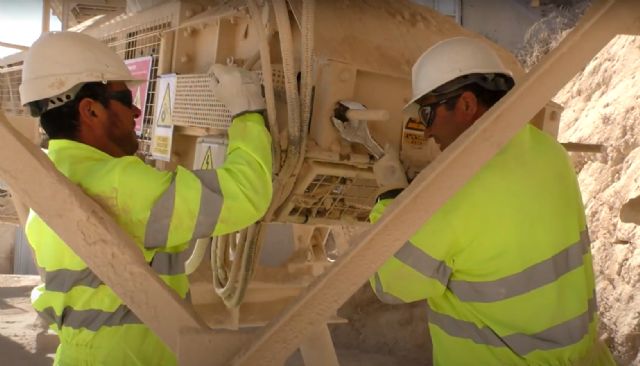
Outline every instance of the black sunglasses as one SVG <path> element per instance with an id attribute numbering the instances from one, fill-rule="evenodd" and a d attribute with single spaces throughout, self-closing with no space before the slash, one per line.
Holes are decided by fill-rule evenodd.
<path id="1" fill-rule="evenodd" d="M 105 95 L 108 99 L 115 100 L 119 102 L 124 106 L 131 109 L 134 105 L 133 104 L 133 97 L 131 92 L 128 88 L 123 90 L 109 92 Z"/>
<path id="2" fill-rule="evenodd" d="M 455 94 L 447 96 L 444 98 L 438 101 L 424 105 L 420 105 L 418 112 L 420 120 L 425 127 L 429 128 L 433 125 L 435 117 L 435 112 L 438 106 L 446 103 L 451 100 L 460 96 L 464 92 L 462 91 Z"/>

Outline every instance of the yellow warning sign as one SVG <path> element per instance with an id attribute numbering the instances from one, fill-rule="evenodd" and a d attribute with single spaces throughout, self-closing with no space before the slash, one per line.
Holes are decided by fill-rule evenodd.
<path id="1" fill-rule="evenodd" d="M 165 136 L 159 136 L 155 139 L 154 143 L 155 142 L 153 149 L 158 155 L 164 155 L 168 156 L 170 151 L 169 150 L 170 144 L 169 137 Z"/>
<path id="2" fill-rule="evenodd" d="M 172 126 L 171 111 L 170 89 L 170 85 L 167 85 L 163 98 L 160 111 L 158 120 L 156 125 L 165 127 Z"/>
<path id="3" fill-rule="evenodd" d="M 201 169 L 213 169 L 213 160 L 212 153 L 210 145 L 207 149 L 202 162 Z"/>

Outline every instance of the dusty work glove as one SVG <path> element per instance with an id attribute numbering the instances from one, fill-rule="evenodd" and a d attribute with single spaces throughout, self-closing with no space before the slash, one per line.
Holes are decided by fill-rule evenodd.
<path id="1" fill-rule="evenodd" d="M 392 198 L 399 194 L 402 190 L 408 186 L 408 182 L 397 152 L 394 148 L 387 144 L 384 150 L 384 155 L 374 163 L 373 170 L 376 181 L 379 187 L 378 194 L 378 200 L 386 198 Z"/>
<path id="2" fill-rule="evenodd" d="M 262 95 L 261 85 L 256 75 L 247 70 L 234 66 L 228 66 L 220 64 L 215 64 L 209 70 L 213 77 L 210 86 L 216 97 L 230 110 L 232 117 L 236 117 L 242 114 L 250 112 L 261 112 L 265 110 L 265 101 Z"/>

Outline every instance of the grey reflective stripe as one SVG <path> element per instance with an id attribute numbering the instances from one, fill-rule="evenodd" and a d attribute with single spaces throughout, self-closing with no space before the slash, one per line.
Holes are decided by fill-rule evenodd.
<path id="1" fill-rule="evenodd" d="M 185 273 L 185 262 L 188 258 L 186 252 L 172 253 L 156 252 L 151 262 L 151 266 L 154 271 L 160 275 L 177 275 Z"/>
<path id="2" fill-rule="evenodd" d="M 221 195 L 222 194 L 219 183 L 216 170 L 193 170 L 192 172 L 196 175 L 203 185 L 205 187 L 209 190 L 213 192 Z"/>
<path id="3" fill-rule="evenodd" d="M 215 170 L 194 171 L 195 175 L 200 181 L 202 185 L 199 210 L 198 214 L 192 235 L 192 238 L 196 238 L 205 237 L 211 235 L 218 220 L 222 207 L 223 199 L 220 193 L 220 188 Z M 163 247 L 167 245 L 168 238 L 175 202 L 176 188 L 175 173 L 171 184 L 155 204 L 152 209 L 146 226 L 144 243 L 145 247 L 150 249 Z"/>
<path id="4" fill-rule="evenodd" d="M 47 291 L 62 292 L 68 292 L 75 286 L 84 286 L 92 288 L 96 288 L 104 283 L 88 268 L 81 270 L 73 270 L 63 269 L 52 271 L 45 271 L 45 288 Z"/>
<path id="5" fill-rule="evenodd" d="M 379 274 L 375 272 L 374 279 L 374 292 L 379 299 L 383 302 L 389 304 L 401 304 L 405 302 L 391 294 L 384 291 L 380 280 Z"/>
<path id="6" fill-rule="evenodd" d="M 172 181 L 170 185 L 167 189 L 157 201 L 151 210 L 145 231 L 144 246 L 147 248 L 156 248 L 166 246 L 168 238 L 172 215 L 175 203 L 175 195 L 176 189 L 175 172 L 172 177 Z"/>
<path id="7" fill-rule="evenodd" d="M 515 274 L 492 281 L 479 282 L 458 280 L 450 280 L 448 287 L 460 300 L 470 302 L 494 302 L 520 295 L 552 283 L 565 274 L 583 265 L 583 255 L 588 253 L 590 248 L 590 239 L 586 230 L 581 233 L 580 240 L 550 258 L 529 267 Z"/>
<path id="8" fill-rule="evenodd" d="M 200 171 L 197 175 L 203 184 L 200 203 L 200 208 L 193 233 L 191 238 L 200 238 L 210 236 L 214 229 L 222 209 L 223 201 L 217 179 L 217 174 L 215 170 L 208 171 Z M 209 174 L 203 174 L 203 172 L 207 172 Z"/>
<path id="9" fill-rule="evenodd" d="M 436 259 L 421 250 L 409 241 L 407 241 L 396 253 L 394 257 L 423 275 L 429 278 L 439 281 L 443 286 L 447 286 L 452 270 L 445 262 Z"/>
<path id="10" fill-rule="evenodd" d="M 589 324 L 593 321 L 596 310 L 595 294 L 588 301 L 587 311 L 576 317 L 532 335 L 516 333 L 501 337 L 488 327 L 479 328 L 474 323 L 456 319 L 448 315 L 442 314 L 429 309 L 428 318 L 430 323 L 437 326 L 451 336 L 470 340 L 478 344 L 499 347 L 507 347 L 520 356 L 524 356 L 531 352 L 538 350 L 550 350 L 570 346 L 580 341 L 589 332 Z"/>
<path id="11" fill-rule="evenodd" d="M 526 293 L 548 284 L 552 283 L 565 274 L 583 265 L 583 256 L 590 251 L 590 239 L 586 229 L 580 235 L 580 239 L 576 242 L 550 258 L 535 264 L 517 273 L 492 281 L 469 281 L 449 279 L 453 270 L 443 261 L 438 260 L 425 253 L 409 241 L 394 255 L 397 259 L 426 277 L 436 280 L 445 286 L 461 300 L 469 302 L 490 302 L 499 301 Z"/>
<path id="12" fill-rule="evenodd" d="M 64 326 L 76 329 L 84 328 L 93 331 L 98 331 L 101 327 L 110 326 L 118 326 L 128 324 L 143 324 L 128 307 L 121 305 L 114 312 L 108 312 L 100 310 L 75 310 L 70 307 L 66 307 L 61 315 L 57 315 L 52 307 L 46 308 L 39 312 L 42 317 L 52 323 L 57 325 L 59 328 Z"/>

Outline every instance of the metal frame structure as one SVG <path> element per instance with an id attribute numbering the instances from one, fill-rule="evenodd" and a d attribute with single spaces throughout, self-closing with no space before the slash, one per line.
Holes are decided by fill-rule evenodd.
<path id="1" fill-rule="evenodd" d="M 281 365 L 298 346 L 316 365 L 338 363 L 335 359 L 314 352 L 314 348 L 305 346 L 329 341 L 326 320 L 427 220 L 511 138 L 563 86 L 577 73 L 617 34 L 640 33 L 640 3 L 636 0 L 602 0 L 596 3 L 564 41 L 519 82 L 516 87 L 415 178 L 412 184 L 388 208 L 383 217 L 365 232 L 353 238 L 349 249 L 339 259 L 276 318 L 259 330 L 226 331 L 209 329 L 177 295 L 166 287 L 145 262 L 132 239 L 105 213 L 103 209 L 57 171 L 47 157 L 8 123 L 4 113 L 0 111 L 0 155 L 13 158 L 0 160 L 0 174 L 25 205 L 35 210 L 88 265 L 177 355 L 181 365 Z"/>

